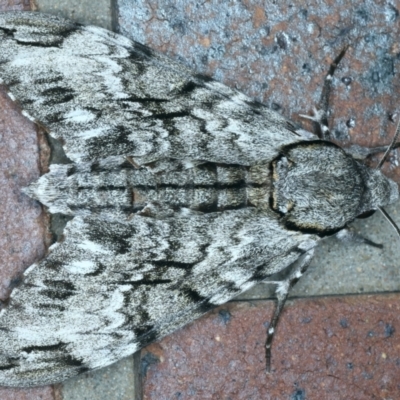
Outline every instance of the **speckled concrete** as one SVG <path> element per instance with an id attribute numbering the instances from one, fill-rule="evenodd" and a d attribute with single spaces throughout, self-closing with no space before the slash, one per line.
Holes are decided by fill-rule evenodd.
<path id="1" fill-rule="evenodd" d="M 111 0 L 99 0 L 93 1 L 83 0 L 70 0 L 66 1 L 54 0 L 38 0 L 36 1 L 39 11 L 72 19 L 83 24 L 90 24 L 100 26 L 108 29 L 112 29 L 112 15 Z"/>
<path id="2" fill-rule="evenodd" d="M 129 357 L 109 367 L 90 373 L 85 374 L 64 383 L 61 388 L 62 400 L 133 400 L 135 379 L 133 371 L 133 358 Z"/>

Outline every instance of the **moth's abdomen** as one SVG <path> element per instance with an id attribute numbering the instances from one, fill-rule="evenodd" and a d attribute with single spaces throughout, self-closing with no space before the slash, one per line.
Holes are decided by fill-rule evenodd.
<path id="1" fill-rule="evenodd" d="M 188 208 L 196 211 L 210 212 L 251 207 L 267 207 L 270 194 L 269 166 L 246 167 L 237 165 L 223 165 L 212 163 L 205 163 L 192 168 L 154 173 L 145 168 L 136 169 L 128 163 L 116 168 L 101 168 L 97 165 L 82 164 L 52 165 L 51 171 L 30 187 L 27 192 L 47 206 L 52 213 L 87 216 L 94 214 L 110 219 L 118 217 L 128 218 L 132 214 L 140 211 L 149 204 L 154 203 L 159 205 L 163 208 L 175 210 L 181 208 Z"/>
<path id="2" fill-rule="evenodd" d="M 235 165 L 222 165 L 211 163 L 206 163 L 190 169 L 167 172 L 154 177 L 154 187 L 142 187 L 133 182 L 133 189 L 134 202 L 136 206 L 144 206 L 146 202 L 153 201 L 174 208 L 183 207 L 198 211 L 209 212 L 241 208 L 256 205 L 252 200 L 252 194 L 256 189 L 266 201 L 269 195 L 269 188 L 268 169 L 264 167 L 267 173 L 263 180 L 257 177 L 252 168 Z"/>

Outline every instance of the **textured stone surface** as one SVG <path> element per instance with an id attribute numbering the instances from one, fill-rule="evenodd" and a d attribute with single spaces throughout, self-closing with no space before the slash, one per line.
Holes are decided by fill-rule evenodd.
<path id="1" fill-rule="evenodd" d="M 288 304 L 279 325 L 273 346 L 272 361 L 272 374 L 265 374 L 264 342 L 266 335 L 266 326 L 272 312 L 272 301 L 239 302 L 227 304 L 158 343 L 149 346 L 142 354 L 142 370 L 144 377 L 143 393 L 146 400 L 187 399 L 244 399 L 248 400 L 269 399 L 359 399 L 400 399 L 400 295 L 362 295 L 358 296 L 321 298 L 297 300 Z"/>
<path id="2" fill-rule="evenodd" d="M 112 15 L 111 0 L 99 0 L 93 1 L 83 0 L 70 0 L 66 1 L 54 0 L 36 0 L 39 11 L 72 19 L 75 21 L 85 24 L 90 24 L 100 26 L 108 29 L 112 29 Z"/>
<path id="3" fill-rule="evenodd" d="M 39 144 L 34 124 L 21 115 L 18 107 L 9 99 L 4 89 L 0 93 L 0 184 L 2 188 L 0 192 L 0 203 L 2 204 L 0 216 L 0 257 L 1 261 L 0 280 L 0 299 L 4 301 L 8 298 L 9 292 L 17 284 L 18 276 L 30 265 L 44 256 L 45 252 L 45 217 L 39 202 L 33 201 L 20 190 L 40 176 L 39 159 Z"/>
<path id="4" fill-rule="evenodd" d="M 52 387 L 48 386 L 49 387 L 42 387 L 27 389 L 18 389 L 4 388 L 0 388 L 0 399 L 3 400 L 62 400 L 56 398 L 54 391 Z"/>
<path id="5" fill-rule="evenodd" d="M 34 4 L 33 0 L 0 0 L 0 11 L 22 10 L 31 10 L 33 6 L 34 8 Z"/>
<path id="6" fill-rule="evenodd" d="M 83 374 L 77 378 L 65 382 L 61 387 L 61 392 L 63 400 L 122 400 L 132 400 L 134 391 L 133 358 L 129 357 L 111 366 L 92 373 Z"/>

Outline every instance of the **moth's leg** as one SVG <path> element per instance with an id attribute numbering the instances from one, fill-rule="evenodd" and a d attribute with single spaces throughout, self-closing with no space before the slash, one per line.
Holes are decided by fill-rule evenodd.
<path id="1" fill-rule="evenodd" d="M 351 242 L 360 244 L 364 244 L 372 246 L 378 248 L 382 249 L 383 245 L 372 241 L 353 231 L 353 230 L 349 228 L 345 228 L 336 233 L 336 238 L 342 241 L 347 243 Z"/>
<path id="2" fill-rule="evenodd" d="M 271 347 L 274 336 L 275 329 L 289 293 L 292 288 L 306 271 L 311 261 L 314 254 L 314 249 L 311 249 L 304 254 L 301 259 L 297 261 L 293 267 L 293 269 L 285 280 L 277 282 L 264 282 L 267 283 L 276 283 L 277 285 L 276 293 L 277 297 L 277 302 L 272 319 L 267 332 L 267 337 L 265 346 L 266 350 L 266 369 L 269 373 L 271 369 Z"/>
<path id="3" fill-rule="evenodd" d="M 313 115 L 311 116 L 300 114 L 300 117 L 311 120 L 313 123 L 313 127 L 314 135 L 322 139 L 326 140 L 330 140 L 331 136 L 331 135 L 328 124 L 327 117 L 327 111 L 314 108 L 313 111 Z"/>
<path id="4" fill-rule="evenodd" d="M 328 118 L 329 100 L 332 89 L 332 79 L 335 71 L 338 65 L 344 56 L 349 46 L 346 46 L 334 60 L 330 67 L 328 72 L 325 78 L 321 95 L 317 108 L 314 108 L 313 112 L 313 116 L 299 115 L 304 118 L 309 119 L 313 122 L 314 133 L 320 138 L 326 140 L 331 140 L 331 135 L 328 124 Z"/>

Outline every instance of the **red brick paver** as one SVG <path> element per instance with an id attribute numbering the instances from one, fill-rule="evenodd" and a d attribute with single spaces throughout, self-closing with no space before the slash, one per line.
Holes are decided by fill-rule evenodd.
<path id="1" fill-rule="evenodd" d="M 54 390 L 50 385 L 46 387 L 40 387 L 28 389 L 18 389 L 4 388 L 0 388 L 0 399 L 3 400 L 56 400 Z"/>
<path id="2" fill-rule="evenodd" d="M 0 0 L 0 11 L 24 10 L 30 10 L 34 8 L 34 1 L 32 0 Z"/>
<path id="3" fill-rule="evenodd" d="M 400 399 L 400 295 L 361 295 L 345 297 L 315 298 L 296 300 L 288 304 L 278 327 L 273 347 L 271 375 L 265 373 L 264 343 L 266 335 L 266 326 L 272 311 L 272 301 L 240 302 L 230 303 L 217 309 L 178 332 L 165 338 L 160 342 L 149 346 L 142 352 L 143 390 L 145 400 L 177 399 L 181 400 L 196 399 L 305 399 L 309 400 L 368 399 Z"/>

